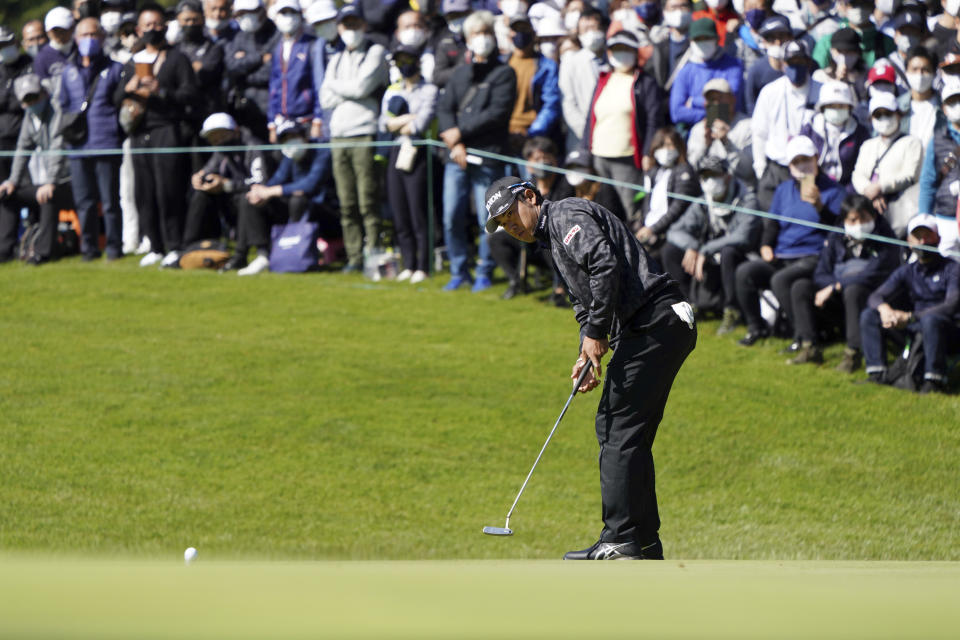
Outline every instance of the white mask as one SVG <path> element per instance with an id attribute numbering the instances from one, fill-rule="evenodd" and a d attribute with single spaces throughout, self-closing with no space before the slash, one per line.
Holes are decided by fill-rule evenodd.
<path id="1" fill-rule="evenodd" d="M 520 0 L 502 0 L 500 4 L 500 8 L 503 14 L 508 17 L 516 16 L 522 14 L 526 14 L 527 10 L 527 3 Z"/>
<path id="2" fill-rule="evenodd" d="M 894 13 L 894 0 L 876 0 L 876 9 L 885 15 L 890 16 Z"/>
<path id="3" fill-rule="evenodd" d="M 302 20 L 301 15 L 287 12 L 278 14 L 274 20 L 277 28 L 283 35 L 293 35 L 299 28 Z"/>
<path id="4" fill-rule="evenodd" d="M 682 30 L 690 25 L 692 16 L 691 12 L 680 9 L 667 11 L 663 12 L 663 24 L 669 27 Z"/>
<path id="5" fill-rule="evenodd" d="M 847 18 L 851 25 L 860 26 L 865 23 L 865 18 L 870 19 L 862 7 L 849 7 L 847 10 Z"/>
<path id="6" fill-rule="evenodd" d="M 338 34 L 336 22 L 332 20 L 322 22 L 313 25 L 315 35 L 319 38 L 321 38 L 328 42 L 335 40 Z"/>
<path id="7" fill-rule="evenodd" d="M 832 125 L 839 127 L 845 124 L 848 120 L 850 111 L 846 108 L 825 108 L 823 111 L 825 121 Z"/>
<path id="8" fill-rule="evenodd" d="M 932 86 L 934 76 L 932 74 L 922 73 L 907 73 L 906 76 L 911 89 L 919 93 L 924 93 L 930 90 Z"/>
<path id="9" fill-rule="evenodd" d="M 831 56 L 834 62 L 837 67 L 844 66 L 847 68 L 851 68 L 855 67 L 857 62 L 859 59 L 859 55 L 855 53 L 849 53 L 831 52 Z"/>
<path id="10" fill-rule="evenodd" d="M 70 47 L 71 41 L 67 41 L 66 43 L 60 43 L 51 38 L 49 41 L 49 45 L 54 49 L 62 53 L 66 52 Z M 175 21 L 170 24 L 177 24 L 178 26 L 177 30 L 179 30 L 179 25 Z M 169 37 L 169 29 L 168 31 L 168 39 Z"/>
<path id="11" fill-rule="evenodd" d="M 709 8 L 716 10 L 723 7 L 727 6 L 729 0 L 705 0 L 705 2 Z"/>
<path id="12" fill-rule="evenodd" d="M 845 234 L 854 240 L 861 241 L 864 239 L 865 235 L 873 232 L 875 228 L 875 222 L 872 220 L 868 222 L 852 224 L 844 223 L 844 228 Z"/>
<path id="13" fill-rule="evenodd" d="M 347 30 L 345 29 L 339 34 L 342 41 L 348 50 L 354 50 L 360 45 L 364 38 L 364 32 L 360 30 Z"/>
<path id="14" fill-rule="evenodd" d="M 599 30 L 591 30 L 579 36 L 580 41 L 583 46 L 596 54 L 602 51 L 605 41 L 605 33 Z"/>
<path id="15" fill-rule="evenodd" d="M 426 40 L 426 33 L 424 29 L 417 27 L 413 27 L 404 29 L 397 34 L 397 38 L 400 44 L 411 47 L 418 48 L 422 46 Z"/>
<path id="16" fill-rule="evenodd" d="M 629 50 L 615 50 L 610 52 L 609 57 L 609 62 L 614 69 L 620 71 L 626 71 L 631 69 L 637 64 L 637 55 L 635 51 Z"/>
<path id="17" fill-rule="evenodd" d="M 255 14 L 250 14 L 248 13 L 238 18 L 238 25 L 243 32 L 250 33 L 256 32 L 259 28 L 261 24 L 260 16 Z"/>
<path id="18" fill-rule="evenodd" d="M 895 43 L 898 51 L 905 55 L 910 48 L 919 44 L 920 43 L 920 39 L 914 36 L 908 36 L 903 34 L 895 35 Z"/>
<path id="19" fill-rule="evenodd" d="M 882 136 L 891 136 L 898 128 L 899 123 L 894 115 L 881 118 L 873 118 L 871 120 L 874 130 Z"/>
<path id="20" fill-rule="evenodd" d="M 673 167 L 679 157 L 679 152 L 675 149 L 662 147 L 654 151 L 654 158 L 659 165 L 665 167 Z"/>
<path id="21" fill-rule="evenodd" d="M 19 56 L 19 51 L 15 45 L 10 45 L 0 49 L 0 63 L 7 64 L 13 63 Z"/>
<path id="22" fill-rule="evenodd" d="M 695 62 L 704 62 L 712 58 L 718 49 L 717 41 L 713 40 L 707 40 L 703 41 L 691 41 L 690 45 L 693 58 Z"/>
<path id="23" fill-rule="evenodd" d="M 577 27 L 581 13 L 578 11 L 568 11 L 564 16 L 564 28 L 568 31 L 573 31 L 577 29 Z"/>
<path id="24" fill-rule="evenodd" d="M 720 177 L 712 177 L 704 179 L 700 182 L 701 188 L 704 194 L 715 201 L 721 200 L 726 194 L 727 187 L 724 178 Z M 722 208 L 716 212 L 720 215 L 724 215 L 721 211 L 731 212 L 727 209 Z"/>
<path id="25" fill-rule="evenodd" d="M 122 14 L 117 11 L 109 11 L 102 14 L 100 19 L 101 25 L 106 33 L 111 35 L 115 34 L 118 30 L 121 22 Z"/>
<path id="26" fill-rule="evenodd" d="M 630 8 L 619 9 L 611 14 L 612 19 L 620 22 L 624 29 L 631 30 L 639 26 L 640 22 L 638 16 L 633 8 L 629 7 Z"/>
<path id="27" fill-rule="evenodd" d="M 945 12 L 953 16 L 957 16 L 960 15 L 960 0 L 947 0 L 945 7 Z"/>
<path id="28" fill-rule="evenodd" d="M 548 58 L 555 60 L 557 55 L 557 47 L 556 43 L 552 42 L 543 42 L 539 44 L 539 50 L 541 54 Z"/>
<path id="29" fill-rule="evenodd" d="M 209 18 L 205 18 L 205 26 L 207 30 L 212 31 L 217 31 L 221 29 L 226 25 L 228 21 L 219 19 Z"/>
<path id="30" fill-rule="evenodd" d="M 955 124 L 960 122 L 960 102 L 955 103 L 943 105 L 943 109 L 948 121 Z"/>
<path id="31" fill-rule="evenodd" d="M 494 52 L 496 45 L 496 41 L 493 35 L 486 34 L 474 36 L 468 43 L 468 47 L 475 56 L 485 59 Z"/>
<path id="32" fill-rule="evenodd" d="M 572 172 L 567 174 L 566 175 L 566 180 L 571 186 L 576 187 L 584 183 L 586 179 L 584 175 L 578 172 Z"/>
<path id="33" fill-rule="evenodd" d="M 783 49 L 782 45 L 772 45 L 766 48 L 766 54 L 767 56 L 776 60 L 783 60 Z"/>

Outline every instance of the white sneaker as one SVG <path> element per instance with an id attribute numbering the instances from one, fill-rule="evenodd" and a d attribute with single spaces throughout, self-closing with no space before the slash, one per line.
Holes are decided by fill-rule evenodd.
<path id="1" fill-rule="evenodd" d="M 397 275 L 396 281 L 405 281 L 411 278 L 413 272 L 409 269 L 405 269 Z"/>
<path id="2" fill-rule="evenodd" d="M 163 258 L 161 263 L 161 267 L 165 268 L 178 267 L 178 263 L 180 258 L 180 252 L 176 251 L 169 251 Z"/>
<path id="3" fill-rule="evenodd" d="M 429 277 L 427 273 L 421 270 L 416 270 L 410 277 L 410 284 L 417 284 L 425 280 Z"/>
<path id="4" fill-rule="evenodd" d="M 154 265 L 161 262 L 163 260 L 164 256 L 158 252 L 149 252 L 142 258 L 139 264 L 141 267 L 145 267 Z"/>
<path id="5" fill-rule="evenodd" d="M 265 256 L 260 255 L 255 258 L 248 266 L 242 269 L 238 270 L 238 276 L 254 275 L 260 273 L 269 269 L 269 259 Z"/>
<path id="6" fill-rule="evenodd" d="M 136 255 L 142 255 L 151 253 L 152 246 L 150 240 L 147 236 L 144 236 L 138 247 L 132 252 Z M 124 253 L 127 253 L 126 249 Z"/>

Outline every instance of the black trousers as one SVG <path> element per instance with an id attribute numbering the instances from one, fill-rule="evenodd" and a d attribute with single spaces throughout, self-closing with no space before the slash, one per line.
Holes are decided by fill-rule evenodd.
<path id="1" fill-rule="evenodd" d="M 521 280 L 523 275 L 519 271 L 519 260 L 522 252 L 527 251 L 528 265 L 536 265 L 550 272 L 556 287 L 557 281 L 553 261 L 549 250 L 538 249 L 537 245 L 525 243 L 512 237 L 507 233 L 502 231 L 488 236 L 488 244 L 491 256 L 504 273 L 510 283 L 515 284 Z"/>
<path id="2" fill-rule="evenodd" d="M 194 190 L 191 195 L 185 223 L 183 245 L 188 246 L 196 241 L 219 238 L 228 234 L 230 228 L 236 225 L 239 206 L 244 197 L 242 194 L 211 194 L 201 191 Z"/>
<path id="3" fill-rule="evenodd" d="M 186 196 L 191 159 L 189 154 L 170 154 L 134 153 L 133 158 L 135 185 L 135 194 L 140 220 L 140 230 L 150 239 L 153 252 L 163 253 L 180 250 L 183 246 L 183 231 L 186 212 Z M 131 145 L 133 149 L 150 149 L 182 146 L 176 126 L 171 125 L 151 129 L 133 136 Z"/>
<path id="4" fill-rule="evenodd" d="M 53 197 L 42 206 L 35 200 L 38 187 L 31 185 L 19 187 L 12 193 L 0 201 L 0 258 L 12 257 L 16 247 L 21 209 L 25 207 L 29 210 L 30 222 L 39 222 L 40 227 L 36 242 L 36 252 L 40 258 L 47 260 L 59 257 L 56 252 L 57 232 L 60 209 L 73 209 L 73 198 L 69 182 L 55 185 Z"/>
<path id="5" fill-rule="evenodd" d="M 652 447 L 675 376 L 696 343 L 697 331 L 681 320 L 669 305 L 683 301 L 679 295 L 667 297 L 640 310 L 623 333 L 607 366 L 606 377 L 596 419 L 596 434 L 600 446 L 599 463 L 604 528 L 600 537 L 602 541 L 650 544 L 658 540 L 660 523 L 655 486 L 655 473 Z"/>
<path id="6" fill-rule="evenodd" d="M 386 186 L 388 199 L 393 215 L 397 239 L 405 269 L 428 271 L 431 248 L 428 241 L 426 154 L 430 148 L 420 148 L 413 169 L 409 173 L 394 168 L 400 147 L 393 147 L 390 154 L 386 172 Z"/>
<path id="7" fill-rule="evenodd" d="M 320 237 L 330 239 L 342 236 L 337 213 L 313 203 L 311 197 L 303 195 L 292 196 L 271 199 L 261 206 L 253 206 L 243 198 L 237 200 L 237 231 L 236 254 L 245 256 L 251 247 L 266 252 L 270 250 L 272 226 L 301 220 L 306 214 L 307 219 L 318 223 L 318 232 Z"/>
<path id="8" fill-rule="evenodd" d="M 736 282 L 735 275 L 737 267 L 747 259 L 746 254 L 736 247 L 728 246 L 721 249 L 719 266 L 710 255 L 706 261 L 704 268 L 704 287 L 711 291 L 715 290 L 722 295 L 722 309 L 734 309 L 738 308 L 736 296 Z M 664 267 L 674 280 L 680 284 L 681 289 L 684 293 L 691 291 L 692 276 L 682 269 L 682 261 L 685 251 L 668 242 L 663 245 L 660 254 L 660 258 Z"/>
<path id="9" fill-rule="evenodd" d="M 749 330 L 758 332 L 765 325 L 760 310 L 760 292 L 767 288 L 771 288 L 780 305 L 781 315 L 794 324 L 790 293 L 793 282 L 801 278 L 810 278 L 815 268 L 820 256 L 814 255 L 793 259 L 775 260 L 769 263 L 762 260 L 751 260 L 740 265 L 736 271 L 736 284 L 737 298 Z"/>
<path id="10" fill-rule="evenodd" d="M 814 306 L 814 298 L 818 288 L 810 278 L 802 278 L 793 282 L 790 291 L 791 301 L 794 317 L 796 338 L 817 343 L 818 333 L 818 326 L 841 326 L 844 331 L 847 346 L 861 351 L 862 345 L 860 333 L 860 315 L 872 290 L 864 285 L 852 285 L 833 293 L 821 309 Z"/>

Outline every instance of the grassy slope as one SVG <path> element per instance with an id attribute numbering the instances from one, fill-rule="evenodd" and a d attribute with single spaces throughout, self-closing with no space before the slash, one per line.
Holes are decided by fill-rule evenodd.
<path id="1" fill-rule="evenodd" d="M 206 557 L 423 559 L 428 558 L 551 558 L 594 539 L 599 527 L 595 442 L 591 428 L 597 396 L 577 398 L 515 513 L 513 539 L 490 539 L 478 534 L 483 524 L 499 525 L 568 393 L 566 375 L 575 356 L 575 329 L 570 312 L 547 308 L 531 298 L 502 303 L 496 294 L 442 293 L 442 278 L 419 288 L 393 283 L 376 286 L 341 275 L 237 277 L 136 268 L 134 262 L 88 265 L 74 260 L 35 270 L 11 264 L 0 268 L 0 487 L 0 550 L 54 550 L 159 557 L 196 545 Z M 960 449 L 957 397 L 925 397 L 862 385 L 828 368 L 786 368 L 774 342 L 748 350 L 716 337 L 706 322 L 698 347 L 678 378 L 656 446 L 665 547 L 671 557 L 781 559 L 960 559 L 960 499 L 956 470 Z"/>

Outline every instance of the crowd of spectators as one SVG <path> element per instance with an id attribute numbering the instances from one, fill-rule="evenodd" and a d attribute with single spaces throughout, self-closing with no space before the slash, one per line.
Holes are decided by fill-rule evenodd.
<path id="1" fill-rule="evenodd" d="M 838 335 L 847 343 L 839 369 L 852 373 L 864 364 L 871 380 L 884 381 L 886 339 L 922 334 L 926 363 L 924 390 L 944 389 L 948 354 L 960 348 L 960 235 L 957 212 L 960 186 L 960 0 L 710 0 L 694 5 L 688 0 L 354 0 L 183 0 L 171 9 L 131 0 L 76 0 L 24 25 L 19 34 L 0 25 L 0 144 L 7 153 L 0 158 L 0 261 L 12 260 L 26 223 L 33 223 L 31 264 L 57 259 L 57 220 L 61 209 L 77 210 L 83 260 L 138 254 L 141 266 L 176 267 L 183 252 L 202 239 L 225 238 L 234 251 L 222 270 L 248 276 L 270 268 L 271 226 L 306 219 L 318 222 L 323 238 L 343 238 L 345 272 L 362 270 L 365 255 L 395 244 L 403 262 L 398 279 L 418 283 L 429 277 L 433 246 L 444 246 L 451 276 L 444 289 L 486 290 L 498 265 L 509 281 L 504 299 L 528 292 L 527 270 L 533 268 L 559 305 L 565 290 L 547 255 L 499 234 L 484 235 L 485 189 L 500 176 L 518 174 L 551 200 L 572 196 L 596 200 L 618 215 L 690 295 L 700 313 L 719 313 L 721 335 L 745 323 L 747 348 L 777 331 L 792 338 L 789 363 L 823 362 L 822 344 Z M 912 252 L 886 240 L 908 239 Z M 443 237 L 429 237 L 434 218 Z M 257 148 L 266 143 L 281 145 L 278 152 Z M 816 223 L 845 229 L 831 234 Z"/>

